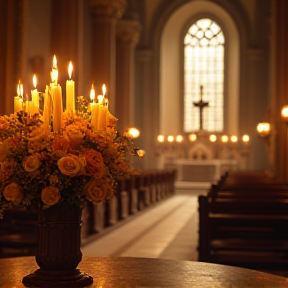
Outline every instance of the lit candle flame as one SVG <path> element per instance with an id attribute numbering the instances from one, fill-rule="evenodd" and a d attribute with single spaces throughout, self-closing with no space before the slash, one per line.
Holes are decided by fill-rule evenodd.
<path id="1" fill-rule="evenodd" d="M 19 96 L 23 97 L 23 85 L 19 83 L 17 86 L 17 95 L 19 98 Z"/>
<path id="2" fill-rule="evenodd" d="M 104 83 L 102 86 L 103 98 L 106 94 L 106 87 Z"/>
<path id="3" fill-rule="evenodd" d="M 71 60 L 69 63 L 68 70 L 69 80 L 71 80 L 72 76 L 73 66 Z"/>
<path id="4" fill-rule="evenodd" d="M 93 83 L 91 89 L 90 93 L 90 97 L 92 104 L 94 102 L 95 98 L 95 91 Z"/>
<path id="5" fill-rule="evenodd" d="M 52 83 L 55 83 L 53 84 L 57 85 L 58 75 L 57 64 L 57 60 L 55 55 L 54 54 L 53 61 L 53 65 L 51 73 L 51 77 Z"/>
<path id="6" fill-rule="evenodd" d="M 37 79 L 35 74 L 33 77 L 33 84 L 35 89 L 36 89 L 37 83 Z"/>

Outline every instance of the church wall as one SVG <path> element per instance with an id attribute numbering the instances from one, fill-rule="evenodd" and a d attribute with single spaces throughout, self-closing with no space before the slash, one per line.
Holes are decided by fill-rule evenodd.
<path id="1" fill-rule="evenodd" d="M 219 5 L 231 14 L 238 28 L 241 41 L 240 50 L 239 103 L 237 110 L 239 114 L 237 128 L 240 136 L 244 134 L 249 134 L 251 141 L 250 143 L 249 170 L 264 170 L 269 168 L 266 143 L 257 135 L 256 128 L 257 124 L 265 118 L 269 106 L 270 92 L 268 67 L 269 61 L 269 47 L 263 46 L 263 41 L 258 32 L 259 26 L 267 25 L 266 21 L 268 16 L 264 13 L 256 13 L 259 8 L 258 2 L 246 0 L 240 1 L 232 1 L 218 0 L 213 2 Z M 152 48 L 154 60 L 153 71 L 154 75 L 152 87 L 152 91 L 155 100 L 160 101 L 159 96 L 161 93 L 161 74 L 160 76 L 161 65 L 167 65 L 167 63 L 162 64 L 160 56 L 160 40 L 166 22 L 173 13 L 177 9 L 186 3 L 196 1 L 173 0 L 168 3 L 164 1 L 156 1 L 151 4 L 151 1 L 145 1 L 145 13 L 153 11 L 153 15 L 144 19 L 151 22 L 145 24 L 142 34 L 147 35 L 139 44 L 139 47 L 146 46 L 144 47 Z M 163 125 L 162 111 L 164 107 L 159 104 L 158 115 L 159 113 L 158 122 L 153 122 L 159 127 L 155 130 L 154 141 L 156 146 L 156 136 L 161 133 L 161 127 L 165 126 L 169 130 L 174 129 L 178 129 L 179 125 L 172 123 L 170 119 Z M 269 7 L 269 3 L 265 2 L 261 9 Z M 181 85 L 176 82 L 177 89 L 181 90 Z M 176 94 L 174 90 L 167 93 Z M 231 123 L 231 118 L 225 119 Z M 153 107 L 157 110 L 157 104 Z M 177 64 L 179 69 L 179 63 Z"/>

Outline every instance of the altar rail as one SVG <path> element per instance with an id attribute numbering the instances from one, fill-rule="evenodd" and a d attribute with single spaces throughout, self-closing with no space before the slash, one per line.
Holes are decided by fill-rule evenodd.
<path id="1" fill-rule="evenodd" d="M 207 196 L 199 196 L 199 261 L 209 262 L 239 266 L 248 268 L 259 269 L 280 270 L 287 269 L 288 259 L 288 183 L 279 183 L 264 175 L 256 173 L 241 173 L 234 172 L 225 174 L 217 184 L 212 186 Z"/>
<path id="2" fill-rule="evenodd" d="M 128 179 L 118 182 L 118 186 L 117 193 L 108 201 L 94 205 L 90 202 L 86 201 L 82 214 L 82 223 L 81 236 L 82 246 L 90 242 L 119 225 L 123 224 L 128 218 L 132 219 L 132 216 L 144 210 L 148 207 L 161 201 L 174 194 L 175 170 L 159 170 L 155 171 L 134 171 L 134 174 Z M 37 214 L 32 212 L 24 211 L 7 211 L 4 216 L 4 219 L 0 220 L 0 258 L 11 257 L 35 255 L 37 246 L 36 226 L 37 224 Z"/>

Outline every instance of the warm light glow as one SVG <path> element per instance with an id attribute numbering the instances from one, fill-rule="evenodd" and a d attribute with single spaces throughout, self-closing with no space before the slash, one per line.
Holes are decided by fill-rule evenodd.
<path id="1" fill-rule="evenodd" d="M 103 95 L 99 95 L 97 96 L 98 102 L 99 104 L 103 104 L 104 96 Z"/>
<path id="2" fill-rule="evenodd" d="M 138 138 L 140 136 L 140 132 L 137 128 L 133 127 L 129 128 L 127 130 L 128 135 L 133 138 Z"/>
<path id="3" fill-rule="evenodd" d="M 197 135 L 195 134 L 190 134 L 189 137 L 188 137 L 191 142 L 192 142 L 196 141 L 197 137 Z"/>
<path id="4" fill-rule="evenodd" d="M 91 89 L 90 93 L 90 97 L 92 104 L 95 100 L 95 91 L 93 83 Z"/>
<path id="5" fill-rule="evenodd" d="M 222 135 L 221 140 L 224 144 L 225 143 L 228 142 L 229 139 L 227 135 Z"/>
<path id="6" fill-rule="evenodd" d="M 181 143 L 183 140 L 183 136 L 181 135 L 177 135 L 176 138 L 176 142 Z"/>
<path id="7" fill-rule="evenodd" d="M 259 123 L 257 126 L 257 130 L 260 136 L 264 137 L 269 135 L 270 133 L 270 123 L 266 122 L 261 122 L 263 123 Z"/>
<path id="8" fill-rule="evenodd" d="M 167 137 L 168 142 L 174 142 L 174 136 L 171 136 L 171 135 Z"/>
<path id="9" fill-rule="evenodd" d="M 281 117 L 284 121 L 288 122 L 288 105 L 286 105 L 282 108 L 281 113 Z"/>
<path id="10" fill-rule="evenodd" d="M 137 150 L 137 155 L 141 158 L 143 158 L 145 155 L 145 151 L 143 150 Z"/>
<path id="11" fill-rule="evenodd" d="M 212 142 L 216 142 L 217 140 L 217 136 L 213 134 L 209 136 L 209 140 Z"/>
<path id="12" fill-rule="evenodd" d="M 72 76 L 73 66 L 71 61 L 69 62 L 68 71 L 69 78 L 71 81 Z"/>
<path id="13" fill-rule="evenodd" d="M 242 137 L 242 141 L 245 142 L 249 142 L 250 139 L 248 135 L 243 135 Z"/>
<path id="14" fill-rule="evenodd" d="M 106 94 L 106 87 L 104 83 L 102 86 L 102 88 L 103 98 Z"/>
<path id="15" fill-rule="evenodd" d="M 37 87 L 37 79 L 35 74 L 33 77 L 33 83 L 35 90 Z"/>
<path id="16" fill-rule="evenodd" d="M 18 98 L 19 96 L 23 97 L 23 84 L 20 84 L 20 82 L 17 86 L 17 94 Z"/>
<path id="17" fill-rule="evenodd" d="M 231 137 L 231 142 L 236 143 L 238 141 L 238 137 L 234 135 L 232 136 Z"/>
<path id="18" fill-rule="evenodd" d="M 160 141 L 161 143 L 164 142 L 164 138 L 165 140 L 164 135 L 158 135 L 157 139 L 159 143 Z"/>
<path id="19" fill-rule="evenodd" d="M 54 54 L 53 61 L 53 65 L 51 73 L 51 78 L 52 84 L 53 82 L 56 86 L 58 79 L 58 75 L 57 64 L 57 60 L 55 55 Z"/>

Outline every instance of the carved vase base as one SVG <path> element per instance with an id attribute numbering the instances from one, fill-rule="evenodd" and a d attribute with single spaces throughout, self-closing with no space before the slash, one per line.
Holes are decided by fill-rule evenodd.
<path id="1" fill-rule="evenodd" d="M 67 287 L 72 288 L 81 287 L 85 287 L 93 283 L 93 278 L 89 275 L 80 271 L 81 270 L 77 269 L 70 271 L 50 271 L 39 269 L 33 273 L 26 276 L 22 279 L 22 283 L 27 287 L 39 287 L 47 288 L 51 287 L 58 288 L 65 288 Z"/>

